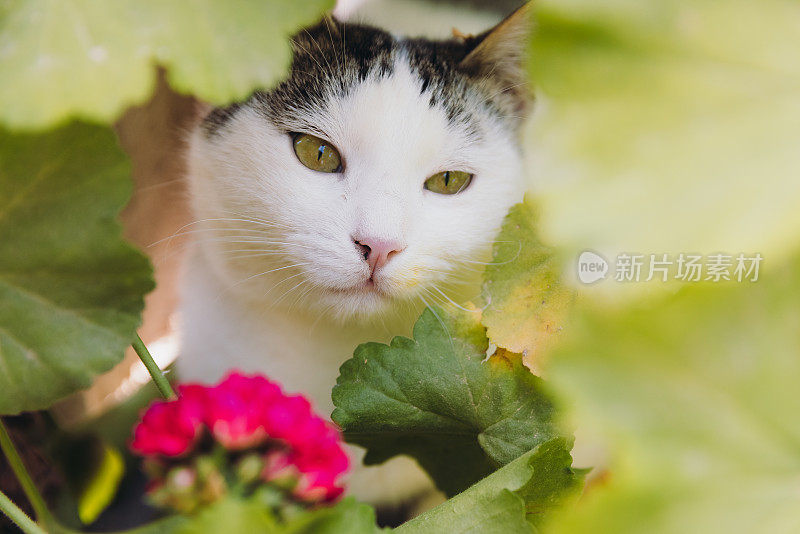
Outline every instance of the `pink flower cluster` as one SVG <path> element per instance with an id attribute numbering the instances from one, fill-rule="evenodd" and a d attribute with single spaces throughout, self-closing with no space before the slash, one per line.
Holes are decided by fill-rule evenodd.
<path id="1" fill-rule="evenodd" d="M 216 386 L 185 384 L 178 387 L 178 399 L 154 402 L 145 412 L 140 422 L 135 428 L 131 448 L 134 452 L 146 457 L 180 458 L 193 452 L 203 435 L 209 435 L 226 449 L 233 451 L 264 448 L 264 467 L 261 477 L 265 482 L 292 479 L 297 481 L 293 491 L 296 497 L 313 501 L 336 499 L 343 491 L 336 479 L 348 469 L 348 459 L 342 448 L 340 434 L 334 426 L 314 414 L 308 401 L 301 395 L 285 395 L 279 386 L 262 376 L 246 376 L 234 371 Z"/>

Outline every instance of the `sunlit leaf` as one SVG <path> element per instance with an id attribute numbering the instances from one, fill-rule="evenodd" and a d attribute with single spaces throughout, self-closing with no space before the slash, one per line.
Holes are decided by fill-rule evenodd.
<path id="1" fill-rule="evenodd" d="M 290 55 L 288 36 L 302 26 L 312 22 L 333 5 L 333 0 L 121 0 L 107 1 L 85 0 L 9 0 L 0 5 L 0 100 L 0 121 L 16 128 L 42 128 L 75 116 L 104 121 L 112 121 L 127 105 L 143 101 L 155 86 L 155 64 L 167 66 L 169 83 L 176 88 L 217 104 L 245 97 L 255 88 L 270 85 L 287 67 Z"/>

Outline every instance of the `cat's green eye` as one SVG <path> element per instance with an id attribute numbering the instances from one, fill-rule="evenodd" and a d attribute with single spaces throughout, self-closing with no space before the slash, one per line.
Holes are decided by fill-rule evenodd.
<path id="1" fill-rule="evenodd" d="M 436 174 L 428 178 L 424 184 L 424 188 L 436 193 L 450 195 L 459 193 L 468 187 L 474 175 L 461 171 L 445 171 Z"/>
<path id="2" fill-rule="evenodd" d="M 330 173 L 340 172 L 342 168 L 341 156 L 335 147 L 326 140 L 307 134 L 296 134 L 293 141 L 294 149 L 297 157 L 301 163 L 310 169 L 316 171 Z"/>

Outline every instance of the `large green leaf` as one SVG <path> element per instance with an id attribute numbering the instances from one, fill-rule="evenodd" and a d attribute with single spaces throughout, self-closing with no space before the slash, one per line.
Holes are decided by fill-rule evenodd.
<path id="1" fill-rule="evenodd" d="M 581 513 L 563 517 L 560 532 L 670 533 L 739 532 L 787 533 L 800 531 L 800 513 L 797 505 L 800 492 L 800 350 L 800 261 L 793 261 L 779 269 L 774 264 L 757 284 L 695 285 L 664 301 L 613 312 L 600 303 L 590 305 L 577 317 L 563 345 L 553 355 L 550 378 L 576 405 L 577 424 L 591 434 L 604 436 L 615 455 L 609 489 L 597 490 Z"/>
<path id="2" fill-rule="evenodd" d="M 94 377 L 120 361 L 140 321 L 144 294 L 153 287 L 148 260 L 120 238 L 121 227 L 115 218 L 130 194 L 129 166 L 110 129 L 80 124 L 74 124 L 44 135 L 14 135 L 0 131 L 0 413 L 5 414 L 47 407 L 59 398 L 91 384 Z"/>
<path id="3" fill-rule="evenodd" d="M 531 71 L 542 101 L 531 142 L 537 146 L 534 179 L 541 194 L 543 235 L 572 256 L 587 248 L 597 250 L 611 260 L 619 253 L 759 252 L 777 262 L 788 253 L 784 243 L 800 239 L 800 180 L 796 179 L 800 161 L 800 58 L 796 44 L 800 23 L 800 3 L 795 0 L 649 0 L 543 0 L 538 3 L 538 23 L 531 50 Z M 593 287 L 606 288 L 618 286 L 606 283 Z"/>
<path id="4" fill-rule="evenodd" d="M 536 225 L 538 220 L 537 211 L 530 201 L 526 201 L 512 208 L 505 220 L 500 234 L 494 246 L 493 261 L 486 267 L 484 290 L 487 299 L 482 318 L 491 342 L 506 349 L 533 357 L 539 354 L 556 339 L 563 326 L 567 309 L 572 300 L 573 292 L 561 282 L 562 267 L 551 248 L 545 245 L 538 239 Z"/>
<path id="5" fill-rule="evenodd" d="M 109 121 L 128 105 L 144 100 L 154 87 L 156 63 L 168 67 L 168 78 L 173 87 L 218 104 L 245 97 L 256 87 L 270 85 L 284 70 L 291 56 L 287 37 L 301 26 L 310 23 L 333 5 L 333 0 L 121 0 L 107 1 L 85 0 L 9 0 L 0 5 L 0 100 L 0 121 L 16 128 L 27 127 L 43 128 L 75 115 L 96 120 Z"/>
<path id="6" fill-rule="evenodd" d="M 559 435 L 559 430 L 553 420 L 554 407 L 543 389 L 543 383 L 523 365 L 520 356 L 504 352 L 486 359 L 487 341 L 484 328 L 471 317 L 445 315 L 441 309 L 425 309 L 414 328 L 414 339 L 395 337 L 390 344 L 369 343 L 358 346 L 352 358 L 343 364 L 333 392 L 334 411 L 332 417 L 343 428 L 347 441 L 367 448 L 366 464 L 380 463 L 395 455 L 406 454 L 416 459 L 429 473 L 438 487 L 451 496 L 540 444 Z"/>
<path id="7" fill-rule="evenodd" d="M 452 533 L 497 534 L 526 534 L 541 526 L 550 513 L 565 506 L 582 486 L 582 475 L 571 468 L 570 443 L 561 437 L 539 445 L 536 449 L 525 454 L 463 492 L 401 526 L 395 531 L 406 534 Z"/>

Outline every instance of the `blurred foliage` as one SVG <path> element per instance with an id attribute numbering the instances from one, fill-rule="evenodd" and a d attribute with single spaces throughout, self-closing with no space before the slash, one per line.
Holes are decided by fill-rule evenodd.
<path id="1" fill-rule="evenodd" d="M 279 524 L 268 508 L 257 499 L 246 499 L 234 497 L 222 499 L 204 509 L 183 524 L 171 531 L 177 534 L 203 534 L 219 532 L 227 532 L 232 534 L 259 533 L 272 533 L 279 532 Z"/>
<path id="2" fill-rule="evenodd" d="M 610 313 L 600 302 L 586 307 L 572 324 L 569 339 L 553 354 L 552 379 L 563 388 L 564 397 L 575 401 L 579 423 L 606 437 L 617 459 L 609 488 L 592 496 L 585 511 L 566 520 L 559 532 L 582 532 L 588 529 L 613 532 L 800 532 L 797 496 L 800 489 L 800 395 L 796 386 L 800 381 L 800 260 L 767 272 L 763 281 L 745 287 L 694 285 L 665 300 Z"/>
<path id="3" fill-rule="evenodd" d="M 229 497 L 221 500 L 191 517 L 174 516 L 128 532 L 132 534 L 200 534 L 223 532 L 231 534 L 249 534 L 253 533 L 270 534 L 376 534 L 385 531 L 376 526 L 374 510 L 367 505 L 359 503 L 351 498 L 346 498 L 331 507 L 323 507 L 301 514 L 285 523 L 278 522 L 263 503 L 255 496 L 248 498 Z"/>
<path id="4" fill-rule="evenodd" d="M 796 503 L 800 470 L 800 428 L 795 423 L 800 397 L 795 385 L 800 378 L 800 278 L 795 253 L 800 243 L 800 150 L 800 55 L 795 44 L 800 30 L 800 1 L 630 0 L 543 0 L 538 7 L 538 29 L 532 43 L 531 72 L 543 98 L 531 140 L 537 144 L 535 175 L 545 237 L 570 259 L 588 247 L 611 257 L 619 252 L 664 253 L 761 252 L 766 267 L 757 283 L 690 284 L 674 294 L 653 290 L 656 285 L 601 283 L 584 290 L 547 373 L 567 403 L 574 404 L 573 423 L 604 440 L 612 455 L 608 482 L 591 490 L 578 510 L 562 514 L 552 527 L 555 532 L 798 532 L 800 524 Z M 650 297 L 643 301 L 620 301 L 616 297 L 625 290 Z"/>
<path id="5" fill-rule="evenodd" d="M 0 133 L 0 311 L 0 414 L 47 408 L 61 397 L 89 386 L 98 374 L 108 370 L 121 359 L 140 322 L 144 294 L 153 287 L 147 259 L 120 238 L 121 226 L 115 218 L 130 196 L 129 165 L 110 129 L 78 123 L 40 135 Z"/>
<path id="6" fill-rule="evenodd" d="M 533 176 L 543 209 L 541 222 L 545 238 L 572 256 L 588 247 L 610 256 L 625 251 L 656 253 L 704 251 L 760 252 L 774 262 L 787 258 L 792 244 L 800 240 L 800 180 L 796 179 L 800 163 L 800 54 L 797 49 L 797 36 L 800 32 L 800 3 L 795 0 L 609 0 L 543 0 L 537 3 L 537 27 L 531 46 L 530 71 L 541 101 L 530 141 L 535 147 Z"/>
<path id="7" fill-rule="evenodd" d="M 254 88 L 269 86 L 286 70 L 290 57 L 289 35 L 302 26 L 314 22 L 323 11 L 333 6 L 333 0 L 305 0 L 301 2 L 282 0 L 226 0 L 117 0 L 108 2 L 91 0 L 8 0 L 0 5 L 0 85 L 0 121 L 14 128 L 45 128 L 75 116 L 105 122 L 115 119 L 126 106 L 145 101 L 155 86 L 155 65 L 167 66 L 170 85 L 176 89 L 218 104 L 246 97 Z"/>
<path id="8" fill-rule="evenodd" d="M 281 533 L 286 534 L 374 534 L 390 530 L 377 527 L 375 511 L 368 505 L 358 502 L 352 498 L 345 498 L 336 506 L 328 508 L 321 508 L 309 514 L 301 516 L 290 522 Z"/>

